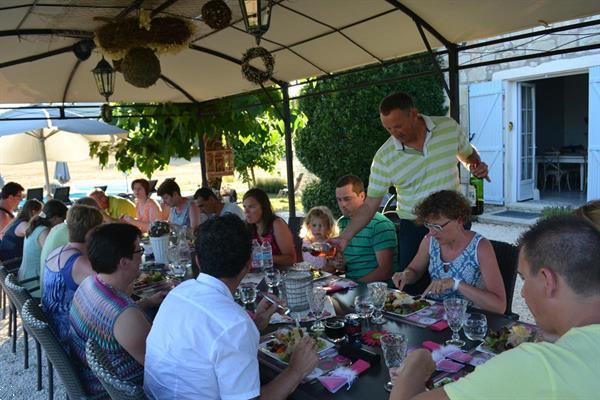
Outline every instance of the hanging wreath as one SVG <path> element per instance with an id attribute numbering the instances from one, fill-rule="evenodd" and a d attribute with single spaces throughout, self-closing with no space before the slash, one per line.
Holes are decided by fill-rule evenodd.
<path id="1" fill-rule="evenodd" d="M 134 86 L 141 88 L 146 88 L 154 84 L 159 78 L 161 74 L 161 69 L 159 60 L 152 50 L 145 48 L 134 48 L 129 51 L 120 64 L 120 68 L 125 80 Z"/>
<path id="2" fill-rule="evenodd" d="M 112 107 L 108 104 L 103 104 L 101 108 L 101 117 L 104 122 L 108 123 L 112 122 Z"/>
<path id="3" fill-rule="evenodd" d="M 253 83 L 260 84 L 270 79 L 273 73 L 275 61 L 271 53 L 263 47 L 254 47 L 247 50 L 244 54 L 241 60 L 242 72 L 244 78 Z M 250 65 L 250 62 L 256 58 L 260 58 L 264 64 L 265 70 L 263 71 Z"/>
<path id="4" fill-rule="evenodd" d="M 223 29 L 227 27 L 231 21 L 232 15 L 231 10 L 223 0 L 211 0 L 204 4 L 201 10 L 202 20 L 211 28 L 216 30 Z"/>

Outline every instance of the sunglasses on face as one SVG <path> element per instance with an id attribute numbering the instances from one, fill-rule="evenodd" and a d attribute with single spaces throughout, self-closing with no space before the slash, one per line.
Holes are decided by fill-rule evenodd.
<path id="1" fill-rule="evenodd" d="M 424 223 L 425 228 L 436 231 L 437 232 L 442 232 L 444 227 L 450 223 L 451 221 L 452 220 L 448 220 L 448 221 L 442 224 L 436 224 L 425 222 Z"/>

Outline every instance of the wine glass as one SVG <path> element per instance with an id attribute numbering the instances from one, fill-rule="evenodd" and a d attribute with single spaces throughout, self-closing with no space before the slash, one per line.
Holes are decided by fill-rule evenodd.
<path id="1" fill-rule="evenodd" d="M 240 288 L 240 298 L 241 300 L 247 308 L 251 308 L 251 307 L 254 303 L 256 299 L 257 294 L 255 285 L 251 284 L 243 284 Z"/>
<path id="2" fill-rule="evenodd" d="M 315 318 L 315 322 L 311 326 L 310 330 L 314 332 L 321 332 L 325 330 L 325 327 L 321 319 L 324 309 L 325 303 L 327 298 L 326 296 L 327 292 L 325 288 L 317 286 L 307 290 L 309 291 L 308 296 L 309 304 L 311 311 Z"/>
<path id="3" fill-rule="evenodd" d="M 271 293 L 274 293 L 274 288 L 278 286 L 280 284 L 281 280 L 281 275 L 280 271 L 276 268 L 269 268 L 265 270 L 265 281 Z"/>
<path id="4" fill-rule="evenodd" d="M 476 313 L 472 313 L 468 319 L 464 323 L 463 330 L 467 338 L 473 341 L 481 341 L 485 338 L 487 331 L 487 319 L 484 314 Z"/>
<path id="5" fill-rule="evenodd" d="M 443 302 L 448 324 L 453 333 L 451 339 L 446 341 L 446 345 L 454 345 L 460 347 L 464 346 L 465 342 L 460 339 L 459 332 L 464 322 L 467 305 L 468 304 L 467 300 L 459 298 L 451 298 L 443 300 Z"/>
<path id="6" fill-rule="evenodd" d="M 383 282 L 372 282 L 367 284 L 368 291 L 373 301 L 374 309 L 373 317 L 372 318 L 372 322 L 376 324 L 382 324 L 386 322 L 385 318 L 383 316 L 382 310 L 383 310 L 387 296 L 387 284 Z"/>
<path id="7" fill-rule="evenodd" d="M 389 370 L 390 380 L 384 384 L 384 388 L 388 391 L 391 391 L 393 387 L 393 383 L 398 369 L 406 356 L 407 350 L 407 339 L 404 334 L 389 333 L 381 337 L 381 346 L 385 363 Z"/>
<path id="8" fill-rule="evenodd" d="M 371 317 L 373 313 L 374 309 L 373 300 L 370 296 L 366 295 L 356 296 L 354 303 L 356 312 L 362 319 L 366 319 Z"/>

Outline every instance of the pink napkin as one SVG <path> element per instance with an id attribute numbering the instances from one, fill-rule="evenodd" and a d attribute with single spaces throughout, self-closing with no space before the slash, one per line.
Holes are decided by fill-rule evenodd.
<path id="1" fill-rule="evenodd" d="M 345 385 L 348 385 L 348 390 L 359 374 L 365 371 L 370 367 L 369 363 L 361 359 L 359 359 L 350 366 L 349 368 L 343 367 L 338 368 L 328 375 L 319 377 L 318 380 L 322 383 L 324 387 L 332 393 L 336 393 L 341 388 Z"/>
<path id="2" fill-rule="evenodd" d="M 446 320 L 441 320 L 429 326 L 430 329 L 434 331 L 441 331 L 447 328 L 448 328 L 448 324 Z"/>
<path id="3" fill-rule="evenodd" d="M 331 294 L 340 291 L 357 286 L 356 282 L 346 279 L 342 279 L 337 281 L 336 281 L 329 285 L 325 287 L 327 291 L 327 294 Z"/>

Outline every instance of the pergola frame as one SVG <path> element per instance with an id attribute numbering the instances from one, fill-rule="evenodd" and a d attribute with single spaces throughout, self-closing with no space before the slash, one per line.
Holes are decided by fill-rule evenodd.
<path id="1" fill-rule="evenodd" d="M 432 60 L 433 70 L 382 80 L 361 82 L 342 88 L 310 94 L 310 96 L 322 96 L 338 91 L 348 90 L 429 75 L 437 75 L 449 99 L 450 105 L 450 115 L 459 122 L 459 71 L 467 69 L 522 60 L 596 49 L 600 49 L 600 43 L 583 46 L 555 49 L 505 58 L 459 65 L 459 56 L 462 52 L 477 48 L 483 48 L 512 41 L 536 37 L 576 29 L 600 25 L 600 19 L 570 24 L 544 30 L 505 36 L 501 38 L 465 45 L 454 43 L 447 39 L 424 19 L 397 0 L 384 0 L 395 8 L 355 22 L 344 27 L 336 28 L 283 4 L 283 0 L 275 0 L 274 6 L 282 7 L 312 21 L 327 27 L 329 31 L 287 46 L 266 38 L 262 40 L 278 46 L 272 53 L 287 50 L 317 68 L 323 75 L 310 80 L 319 81 L 346 74 L 380 68 L 414 59 L 427 57 Z M 426 53 L 387 61 L 381 60 L 342 32 L 343 29 L 366 22 L 376 17 L 397 11 L 403 13 L 413 20 L 427 51 Z M 334 32 L 343 35 L 349 42 L 371 56 L 376 62 L 364 67 L 340 72 L 333 74 L 294 51 L 293 46 L 318 39 Z M 306 94 L 290 98 L 289 91 L 290 83 L 273 77 L 271 81 L 278 85 L 279 89 L 260 87 L 284 121 L 284 132 L 286 152 L 287 180 L 290 218 L 296 215 L 295 205 L 290 107 L 290 101 L 307 96 Z M 18 25 L 17 29 L 0 31 L 0 37 L 30 35 L 55 35 L 83 39 L 93 39 L 93 32 L 78 30 L 46 29 L 19 29 L 35 7 L 73 7 L 112 8 L 120 10 L 115 19 L 123 18 L 140 6 L 143 0 L 133 0 L 129 6 L 97 6 L 33 2 L 29 4 L 5 7 L 0 7 L 0 11 L 10 9 L 28 7 L 28 11 Z M 0 69 L 50 57 L 72 51 L 72 45 L 43 53 L 0 63 Z M 64 115 L 67 108 L 99 108 L 95 106 L 67 105 L 65 103 L 72 79 L 80 64 L 78 61 L 71 72 L 64 89 L 62 106 L 43 106 L 48 109 L 55 108 L 59 110 L 60 118 L 72 118 Z M 161 74 L 161 79 L 169 85 L 180 92 L 192 103 L 197 105 L 200 115 L 205 106 L 220 99 L 200 102 L 175 82 L 166 76 Z M 189 48 L 241 65 L 240 60 L 227 54 L 192 43 Z M 166 0 L 150 12 L 153 16 L 167 9 L 179 0 Z M 434 51 L 430 45 L 425 30 L 444 46 L 444 50 Z M 205 160 L 201 154 L 202 180 L 203 186 L 207 185 Z M 281 90 L 282 100 L 277 102 L 268 93 L 274 90 Z M 440 67 L 436 60 L 440 56 L 447 56 L 447 67 Z M 212 32 L 195 39 L 195 41 L 205 38 L 216 32 Z M 266 105 L 261 102 L 244 108 Z M 232 21 L 230 27 L 241 30 L 233 25 L 240 21 Z M 446 82 L 445 72 L 449 76 Z"/>

